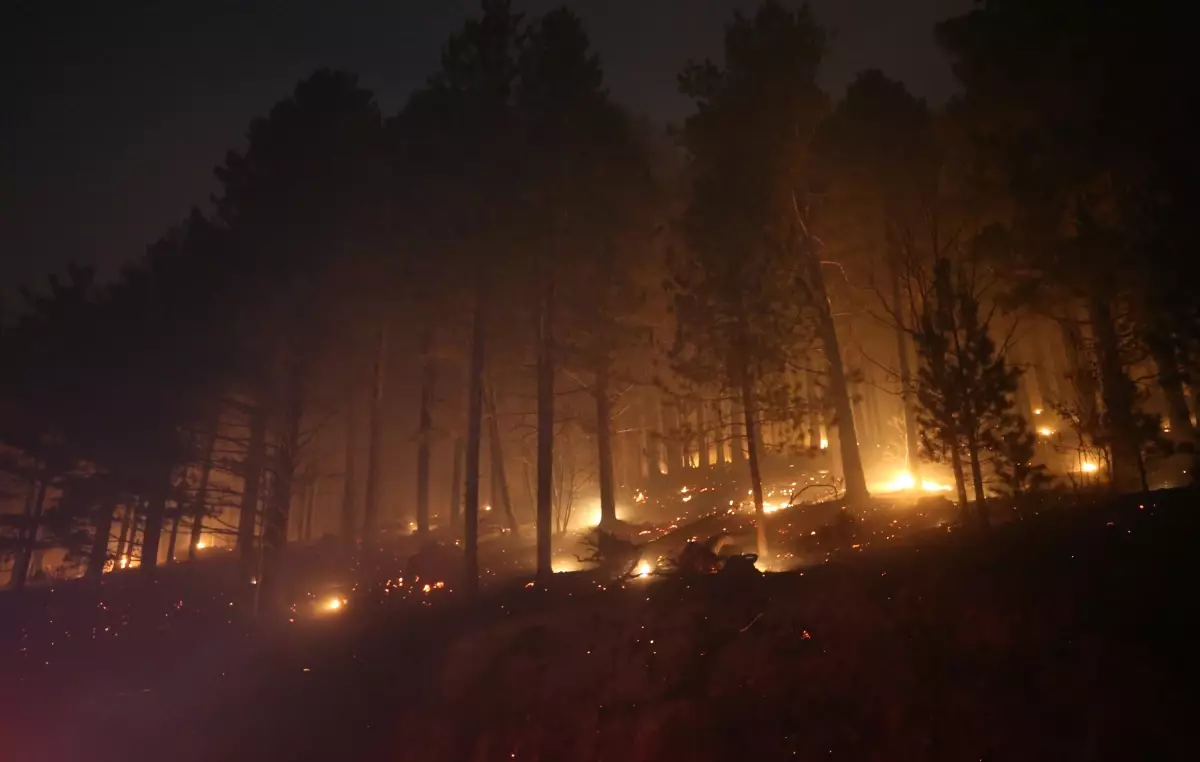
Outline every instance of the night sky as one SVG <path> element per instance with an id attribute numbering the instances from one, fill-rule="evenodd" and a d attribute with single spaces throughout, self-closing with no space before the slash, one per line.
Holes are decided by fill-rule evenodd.
<path id="1" fill-rule="evenodd" d="M 322 65 L 357 72 L 389 114 L 437 67 L 440 44 L 478 5 L 477 0 L 257 0 L 90 1 L 8 0 L 0 14 L 0 63 L 4 68 L 0 103 L 0 289 L 8 293 L 16 283 L 37 281 L 72 260 L 98 265 L 105 275 L 135 256 L 213 190 L 212 168 L 230 147 L 240 148 L 247 122 L 290 93 L 295 81 Z M 675 76 L 687 59 L 719 56 L 722 27 L 734 8 L 753 9 L 755 0 L 577 0 L 567 3 L 581 14 L 603 61 L 613 95 L 634 111 L 664 121 L 685 116 L 689 105 L 675 91 Z M 931 38 L 934 22 L 967 9 L 972 0 L 812 0 L 819 19 L 837 35 L 824 77 L 826 87 L 837 94 L 858 69 L 877 67 L 907 83 L 913 91 L 937 104 L 953 93 L 952 74 Z M 516 8 L 535 14 L 564 3 L 560 0 L 517 0 Z"/>

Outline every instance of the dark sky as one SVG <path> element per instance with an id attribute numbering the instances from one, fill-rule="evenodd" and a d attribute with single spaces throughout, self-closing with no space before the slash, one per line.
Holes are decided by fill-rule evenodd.
<path id="1" fill-rule="evenodd" d="M 376 94 L 386 114 L 399 109 L 408 93 L 436 68 L 441 41 L 478 7 L 478 0 L 117 0 L 7 0 L 0 15 L 0 291 L 41 277 L 72 259 L 99 265 L 105 274 L 134 256 L 213 190 L 212 168 L 230 147 L 240 148 L 249 119 L 289 93 L 295 81 L 321 65 L 355 71 Z M 675 75 L 687 59 L 718 55 L 723 25 L 735 8 L 753 9 L 757 0 L 574 0 L 566 3 L 580 13 L 603 60 L 613 95 L 635 111 L 665 121 L 687 113 L 687 104 L 675 93 Z M 811 0 L 819 18 L 836 36 L 823 83 L 837 94 L 856 70 L 878 66 L 933 102 L 941 102 L 954 90 L 950 71 L 931 39 L 934 22 L 967 9 L 972 0 Z M 535 14 L 563 4 L 563 0 L 515 0 L 516 8 Z"/>

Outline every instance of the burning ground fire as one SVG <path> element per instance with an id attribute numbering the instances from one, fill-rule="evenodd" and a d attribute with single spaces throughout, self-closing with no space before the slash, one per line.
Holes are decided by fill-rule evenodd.
<path id="1" fill-rule="evenodd" d="M 952 490 L 952 486 L 944 484 L 928 479 L 921 479 L 919 487 L 914 476 L 908 472 L 898 472 L 890 481 L 875 485 L 871 491 L 885 494 L 901 492 L 918 491 L 931 493 L 948 492 Z"/>

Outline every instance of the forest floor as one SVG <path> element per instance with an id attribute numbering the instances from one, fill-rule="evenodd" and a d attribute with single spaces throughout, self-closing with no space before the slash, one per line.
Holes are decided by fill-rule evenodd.
<path id="1" fill-rule="evenodd" d="M 1174 490 L 1058 508 L 995 527 L 986 538 L 920 522 L 901 544 L 847 536 L 821 553 L 798 553 L 799 568 L 751 579 L 647 577 L 606 585 L 585 574 L 559 574 L 549 592 L 526 588 L 522 581 L 492 586 L 473 607 L 449 589 L 400 596 L 376 606 L 355 600 L 337 615 L 266 626 L 246 615 L 244 603 L 228 594 L 222 566 L 135 583 L 99 594 L 74 588 L 0 599 L 0 761 L 377 760 L 717 760 L 739 753 L 760 760 L 1106 760 L 1194 758 L 1199 666 L 1192 628 L 1196 606 L 1195 542 L 1200 535 L 1196 493 Z"/>

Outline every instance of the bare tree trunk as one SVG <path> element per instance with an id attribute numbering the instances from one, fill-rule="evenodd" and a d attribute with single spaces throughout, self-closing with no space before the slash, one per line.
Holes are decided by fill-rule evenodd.
<path id="1" fill-rule="evenodd" d="M 699 454 L 698 461 L 700 468 L 707 470 L 711 465 L 705 408 L 703 401 L 699 401 L 696 406 Z"/>
<path id="2" fill-rule="evenodd" d="M 968 500 L 963 465 L 960 451 L 957 446 L 951 447 L 951 457 L 952 471 L 955 481 L 956 489 L 959 500 L 960 518 L 961 523 L 965 527 L 969 525 L 969 515 Z"/>
<path id="3" fill-rule="evenodd" d="M 978 438 L 973 432 L 968 438 L 968 452 L 974 491 L 976 519 L 980 528 L 985 529 L 989 528 L 989 521 L 980 457 Z"/>
<path id="4" fill-rule="evenodd" d="M 464 546 L 466 566 L 466 591 L 469 596 L 476 596 L 479 587 L 478 532 L 480 485 L 480 467 L 483 403 L 483 380 L 485 357 L 485 336 L 484 291 L 480 282 L 476 293 L 469 375 L 468 410 L 464 520 Z"/>
<path id="5" fill-rule="evenodd" d="M 182 519 L 181 510 L 181 506 L 177 505 L 171 520 L 166 558 L 165 560 L 166 564 L 170 564 L 174 563 L 180 523 Z"/>
<path id="6" fill-rule="evenodd" d="M 171 468 L 165 467 L 165 474 L 160 475 L 161 480 L 147 505 L 146 520 L 143 535 L 141 569 L 151 575 L 157 567 L 167 497 L 170 490 L 171 474 Z"/>
<path id="7" fill-rule="evenodd" d="M 1102 299 L 1097 299 L 1092 302 L 1091 319 L 1095 334 L 1105 421 L 1111 443 L 1112 487 L 1120 492 L 1134 492 L 1148 490 L 1140 448 L 1140 439 L 1134 420 L 1136 388 L 1125 369 L 1120 353 L 1119 341 L 1109 303 Z"/>
<path id="8" fill-rule="evenodd" d="M 808 449 L 820 449 L 821 428 L 820 419 L 819 403 L 816 393 L 816 384 L 811 370 L 805 370 L 805 388 L 807 409 L 806 414 L 807 431 L 805 437 Z"/>
<path id="9" fill-rule="evenodd" d="M 136 499 L 123 506 L 121 522 L 116 551 L 114 558 L 118 564 L 120 559 L 126 555 L 127 547 L 132 544 L 132 539 L 130 535 L 131 525 L 136 527 Z"/>
<path id="10" fill-rule="evenodd" d="M 195 560 L 202 537 L 204 520 L 207 509 L 208 492 L 217 438 L 217 431 L 219 424 L 219 415 L 213 422 L 213 427 L 202 466 L 198 488 L 192 508 L 192 523 L 190 533 L 188 552 L 188 560 Z"/>
<path id="11" fill-rule="evenodd" d="M 304 510 L 300 540 L 307 543 L 311 541 L 313 532 L 313 524 L 315 505 L 317 475 L 314 467 L 310 465 L 309 473 L 306 477 L 306 488 L 304 496 Z"/>
<path id="12" fill-rule="evenodd" d="M 893 261 L 891 274 L 892 280 L 893 312 L 897 322 L 895 329 L 898 357 L 899 378 L 905 430 L 906 450 L 906 468 L 917 486 L 921 485 L 919 442 L 919 427 L 914 399 L 907 335 L 904 325 L 899 322 L 901 314 L 901 283 L 897 265 Z"/>
<path id="13" fill-rule="evenodd" d="M 24 588 L 27 582 L 32 558 L 38 541 L 41 520 L 47 489 L 47 480 L 44 476 L 39 479 L 30 481 L 29 490 L 27 494 L 25 523 L 18 534 L 19 542 L 13 565 L 11 587 L 18 590 Z"/>
<path id="14" fill-rule="evenodd" d="M 450 509 L 449 522 L 452 534 L 457 536 L 461 518 L 460 514 L 463 492 L 463 471 L 465 452 L 465 443 L 461 437 L 456 437 L 454 444 L 452 471 L 452 487 L 450 499 Z"/>
<path id="15" fill-rule="evenodd" d="M 374 382 L 368 434 L 369 439 L 368 448 L 367 479 L 363 520 L 362 537 L 364 554 L 369 557 L 374 554 L 379 511 L 380 491 L 382 472 L 382 422 L 386 365 L 388 349 L 387 344 L 387 325 L 385 319 L 380 322 L 374 370 Z"/>
<path id="16" fill-rule="evenodd" d="M 811 285 L 815 294 L 819 334 L 828 366 L 829 388 L 837 420 L 841 460 L 845 483 L 845 501 L 851 505 L 862 505 L 869 499 L 869 493 L 866 484 L 846 376 L 840 352 L 840 345 L 819 261 L 814 252 L 807 252 Z"/>
<path id="17" fill-rule="evenodd" d="M 340 531 L 342 551 L 349 558 L 355 550 L 355 540 L 356 512 L 355 505 L 356 473 L 355 450 L 357 435 L 356 418 L 353 401 L 353 392 L 347 394 L 346 425 L 346 441 L 344 471 L 343 492 L 340 517 Z"/>
<path id="18" fill-rule="evenodd" d="M 1148 338 L 1147 342 L 1158 372 L 1158 382 L 1166 404 L 1169 427 L 1168 439 L 1188 457 L 1183 470 L 1191 468 L 1193 484 L 1200 484 L 1200 454 L 1196 447 L 1196 435 L 1184 390 L 1176 349 L 1169 334 L 1161 333 Z"/>
<path id="19" fill-rule="evenodd" d="M 747 446 L 747 458 L 749 466 L 755 510 L 756 546 L 758 557 L 763 564 L 770 563 L 767 556 L 768 548 L 765 521 L 764 498 L 761 478 L 754 412 L 754 398 L 753 381 L 750 376 L 748 368 L 743 365 L 741 376 L 741 395 Z"/>
<path id="20" fill-rule="evenodd" d="M 418 438 L 416 499 L 417 527 L 418 534 L 424 538 L 428 533 L 430 521 L 429 500 L 432 423 L 432 410 L 435 380 L 435 368 L 432 350 L 432 329 L 427 329 L 423 338 L 423 347 Z"/>
<path id="21" fill-rule="evenodd" d="M 238 525 L 237 548 L 241 576 L 244 581 L 249 581 L 255 575 L 258 564 L 255 541 L 259 512 L 266 447 L 266 437 L 267 419 L 265 410 L 260 403 L 251 410 L 250 431 L 247 454 L 243 463 L 244 475 L 244 484 Z"/>
<path id="22" fill-rule="evenodd" d="M 485 397 L 486 413 L 488 420 L 491 479 L 493 487 L 493 502 L 499 504 L 504 513 L 507 526 L 514 536 L 518 534 L 519 529 L 513 510 L 507 475 L 502 442 L 498 420 L 495 388 L 489 384 L 485 384 Z"/>
<path id="23" fill-rule="evenodd" d="M 276 452 L 271 489 L 263 524 L 261 575 L 257 592 L 268 608 L 277 609 L 284 605 L 283 573 L 283 560 L 287 545 L 291 506 L 295 486 L 297 465 L 300 461 L 300 439 L 304 405 L 304 383 L 307 371 L 302 353 L 293 359 L 289 374 L 282 427 Z"/>
<path id="24" fill-rule="evenodd" d="M 726 420 L 723 409 L 723 403 L 719 398 L 713 408 L 716 422 L 714 432 L 715 456 L 717 467 L 724 465 L 726 461 L 727 431 Z"/>
<path id="25" fill-rule="evenodd" d="M 737 389 L 737 397 L 730 402 L 731 415 L 730 438 L 731 462 L 735 471 L 740 470 L 746 459 L 746 452 L 745 439 L 742 432 L 744 415 L 744 405 L 741 399 L 741 390 Z"/>
<path id="26" fill-rule="evenodd" d="M 108 549 L 111 538 L 113 520 L 116 506 L 113 500 L 106 498 L 102 503 L 97 512 L 92 543 L 86 571 L 86 578 L 94 582 L 101 578 L 106 564 L 109 559 Z"/>
<path id="27" fill-rule="evenodd" d="M 540 304 L 537 368 L 537 491 L 536 525 L 537 535 L 537 582 L 544 589 L 552 578 L 553 480 L 554 400 L 555 365 L 553 324 L 554 316 L 553 283 L 547 278 Z"/>
<path id="28" fill-rule="evenodd" d="M 684 449 L 680 440 L 681 418 L 678 401 L 669 399 L 661 403 L 660 410 L 661 417 L 664 423 L 662 433 L 663 449 L 667 464 L 668 474 L 676 474 L 685 466 Z"/>
<path id="29" fill-rule="evenodd" d="M 1074 315 L 1060 322 L 1064 351 L 1070 370 L 1070 377 L 1080 399 L 1081 413 L 1085 422 L 1090 423 L 1097 419 L 1097 394 L 1096 381 L 1085 357 L 1082 333 Z"/>
<path id="30" fill-rule="evenodd" d="M 603 356 L 598 359 L 595 375 L 595 388 L 598 472 L 600 499 L 600 525 L 606 527 L 616 523 L 614 464 L 611 425 L 611 402 L 609 396 L 609 360 L 607 356 Z"/>

